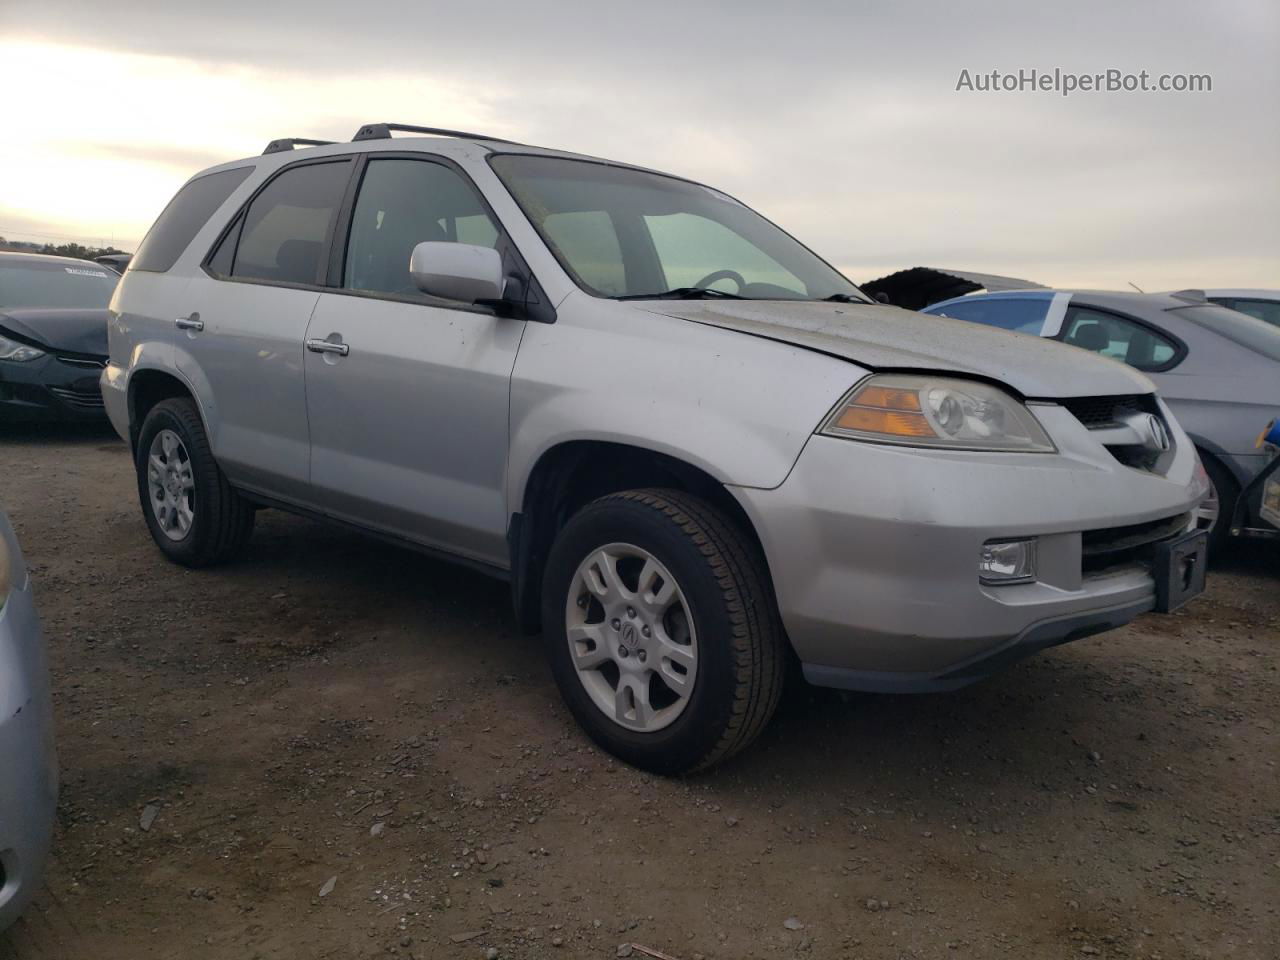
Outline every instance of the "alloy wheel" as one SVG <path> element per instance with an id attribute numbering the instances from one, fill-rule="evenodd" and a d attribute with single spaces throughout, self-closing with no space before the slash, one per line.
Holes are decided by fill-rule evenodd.
<path id="1" fill-rule="evenodd" d="M 668 726 L 683 713 L 693 692 L 698 668 L 698 643 L 689 607 L 679 584 L 661 561 L 644 549 L 628 543 L 612 543 L 595 550 L 576 568 L 566 602 L 566 623 L 570 657 L 580 682 L 597 708 L 621 727 L 650 734 Z"/>
<path id="2" fill-rule="evenodd" d="M 180 436 L 172 429 L 161 429 L 153 439 L 148 453 L 147 476 L 151 507 L 158 526 L 168 539 L 176 541 L 184 539 L 190 531 L 194 519 L 195 483 L 190 457 Z"/>

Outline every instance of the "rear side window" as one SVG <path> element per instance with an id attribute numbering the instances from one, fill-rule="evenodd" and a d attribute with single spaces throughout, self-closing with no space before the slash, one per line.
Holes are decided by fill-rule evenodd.
<path id="1" fill-rule="evenodd" d="M 350 160 L 343 159 L 332 162 L 307 164 L 287 169 L 275 177 L 251 202 L 211 259 L 211 266 L 230 264 L 230 277 L 282 283 L 314 285 L 323 282 L 326 243 L 346 186 L 350 170 Z M 227 244 L 234 244 L 234 252 L 228 257 Z"/>
<path id="2" fill-rule="evenodd" d="M 1142 371 L 1157 371 L 1168 369 L 1178 355 L 1178 346 L 1174 341 L 1145 326 L 1114 314 L 1080 307 L 1069 307 L 1064 321 L 1062 338 L 1064 342 L 1120 361 Z"/>
<path id="3" fill-rule="evenodd" d="M 130 264 L 130 269 L 154 272 L 164 272 L 170 269 L 203 225 L 252 171 L 253 167 L 248 166 L 211 173 L 189 181 L 168 204 L 147 234 Z"/>
<path id="4" fill-rule="evenodd" d="M 963 300 L 929 312 L 944 316 L 1034 335 L 1040 335 L 1050 303 L 1050 299 L 1013 298 Z"/>

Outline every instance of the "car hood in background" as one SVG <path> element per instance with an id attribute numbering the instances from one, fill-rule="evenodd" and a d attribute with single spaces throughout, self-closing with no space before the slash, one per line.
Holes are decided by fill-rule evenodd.
<path id="1" fill-rule="evenodd" d="M 948 318 L 922 314 L 889 306 L 802 301 L 716 301 L 647 301 L 632 304 L 652 312 L 760 336 L 839 356 L 874 370 L 918 370 L 980 377 L 1000 381 L 1029 399 L 1154 393 L 1154 385 L 1145 375 L 1118 362 L 1053 341 Z"/>
<path id="2" fill-rule="evenodd" d="M 14 339 L 48 350 L 81 355 L 105 360 L 108 354 L 107 329 L 109 315 L 107 310 L 32 308 L 0 308 L 0 334 L 12 335 Z"/>

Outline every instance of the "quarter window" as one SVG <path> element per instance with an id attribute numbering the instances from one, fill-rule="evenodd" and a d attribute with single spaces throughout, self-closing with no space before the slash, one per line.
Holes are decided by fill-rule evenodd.
<path id="1" fill-rule="evenodd" d="M 147 234 L 130 263 L 130 269 L 153 272 L 164 272 L 170 269 L 208 219 L 227 199 L 252 171 L 253 167 L 240 167 L 208 174 L 191 180 L 179 191 L 165 208 Z"/>
<path id="2" fill-rule="evenodd" d="M 1173 341 L 1151 329 L 1114 314 L 1080 307 L 1069 307 L 1065 318 L 1062 338 L 1064 342 L 1120 361 L 1140 370 L 1153 371 L 1165 369 L 1174 359 L 1179 349 Z"/>
<path id="3" fill-rule="evenodd" d="M 474 189 L 456 171 L 442 164 L 423 160 L 391 158 L 369 160 L 352 216 L 344 273 L 345 288 L 403 296 L 423 296 L 413 283 L 408 271 L 413 247 L 422 242 L 457 242 L 496 248 L 500 233 Z"/>
<path id="4" fill-rule="evenodd" d="M 251 203 L 238 224 L 222 242 L 236 244 L 230 274 L 236 278 L 286 283 L 313 285 L 323 282 L 325 243 L 350 173 L 350 160 L 309 164 L 286 169 L 268 184 Z M 219 248 L 210 264 L 224 262 L 224 251 Z"/>

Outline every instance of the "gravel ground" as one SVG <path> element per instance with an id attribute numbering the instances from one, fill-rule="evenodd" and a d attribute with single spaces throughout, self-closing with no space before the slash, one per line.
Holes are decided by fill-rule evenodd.
<path id="1" fill-rule="evenodd" d="M 683 960 L 695 958 L 1277 957 L 1280 940 L 1280 788 L 1277 741 L 1280 552 L 1270 546 L 1242 551 L 1216 571 L 1208 593 L 1186 610 L 1049 652 L 959 694 L 918 697 L 854 697 L 797 689 L 754 749 L 719 770 L 688 780 L 662 780 L 619 765 L 585 741 L 562 707 L 537 645 L 515 631 L 502 583 L 282 513 L 264 512 L 244 561 L 198 573 L 165 563 L 142 525 L 128 453 L 109 433 L 82 430 L 0 435 L 0 496 L 28 553 L 51 653 L 63 780 L 58 833 L 47 885 L 26 917 L 0 941 L 0 958 L 509 958 L 646 956 L 632 942 Z"/>

